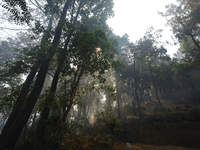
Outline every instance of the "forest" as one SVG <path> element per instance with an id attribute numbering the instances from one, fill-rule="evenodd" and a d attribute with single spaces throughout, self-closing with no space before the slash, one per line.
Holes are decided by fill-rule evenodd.
<path id="1" fill-rule="evenodd" d="M 177 4 L 166 5 L 166 11 L 157 13 L 166 19 L 166 24 L 170 26 L 176 39 L 174 44 L 181 46 L 171 57 L 167 52 L 166 45 L 162 40 L 162 29 L 148 28 L 143 36 L 135 42 L 131 42 L 127 33 L 122 36 L 116 35 L 107 23 L 107 19 L 114 17 L 114 0 L 6 0 L 0 3 L 0 9 L 2 9 L 2 18 L 14 26 L 22 26 L 15 36 L 1 38 L 0 43 L 0 150 L 109 150 L 147 149 L 200 149 L 200 65 L 200 0 L 177 0 Z"/>

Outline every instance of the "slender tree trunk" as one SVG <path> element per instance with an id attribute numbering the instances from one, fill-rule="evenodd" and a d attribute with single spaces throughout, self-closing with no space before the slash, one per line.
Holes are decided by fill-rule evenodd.
<path id="1" fill-rule="evenodd" d="M 97 103 L 97 113 L 99 110 L 99 105 L 100 101 L 98 99 L 96 103 Z M 98 98 L 100 94 L 101 93 L 99 93 Z M 100 99 L 100 98 L 99 97 L 99 99 Z"/>
<path id="2" fill-rule="evenodd" d="M 132 106 L 133 114 L 136 115 L 136 107 L 134 106 L 136 106 L 135 102 L 132 101 Z"/>
<path id="3" fill-rule="evenodd" d="M 46 101 L 51 105 L 52 101 L 53 103 L 54 96 L 56 89 L 59 78 L 60 73 L 63 67 L 64 62 L 66 58 L 67 52 L 67 48 L 73 32 L 73 30 L 72 29 L 69 33 L 65 42 L 65 45 L 63 50 L 60 54 L 60 58 L 58 62 L 59 63 L 53 78 L 52 84 L 50 89 L 50 93 L 48 97 L 45 101 Z M 38 150 L 43 148 L 43 138 L 46 127 L 46 122 L 48 118 L 50 110 L 50 107 L 48 106 L 46 106 L 43 110 L 37 127 L 36 132 L 35 141 L 35 145 L 34 143 L 35 150 Z M 73 23 L 75 26 L 81 7 L 81 3 L 79 7 L 79 8 Z M 71 110 L 71 107 L 70 108 Z"/>
<path id="4" fill-rule="evenodd" d="M 37 72 L 41 63 L 41 59 L 39 57 L 36 63 L 31 69 L 31 70 L 26 79 L 20 91 L 20 93 L 15 104 L 11 113 L 1 133 L 0 140 L 0 141 L 4 139 L 10 128 L 12 124 L 18 115 L 20 111 L 24 104 L 24 102 L 27 96 L 30 89 L 30 87 Z M 50 36 L 48 33 L 48 32 L 52 25 L 53 18 L 51 18 L 51 19 L 48 26 L 46 33 L 44 33 L 44 34 L 41 41 L 41 48 L 44 49 L 43 44 Z"/>
<path id="5" fill-rule="evenodd" d="M 126 103 L 124 106 L 124 118 L 127 119 L 126 116 Z"/>
<path id="6" fill-rule="evenodd" d="M 82 109 L 83 107 L 83 117 L 86 117 L 87 119 L 87 115 L 86 108 L 87 108 L 86 101 L 83 103 Z M 88 100 L 89 94 L 87 89 L 86 94 L 86 100 Z"/>
<path id="7" fill-rule="evenodd" d="M 87 118 L 87 116 L 86 107 L 87 107 L 85 103 L 83 105 L 83 117 Z"/>
<path id="8" fill-rule="evenodd" d="M 32 123 L 32 127 L 35 123 L 36 119 L 37 115 L 36 117 L 37 111 L 35 111 Z"/>
<path id="9" fill-rule="evenodd" d="M 24 84 L 23 85 L 21 89 L 19 97 L 18 97 L 16 102 L 10 115 L 1 133 L 0 140 L 0 141 L 4 139 L 13 123 L 18 115 L 22 107 L 23 107 L 24 101 L 27 95 L 30 88 L 30 86 L 33 80 L 38 68 L 38 66 L 33 66 L 35 67 L 31 69 L 31 71 L 27 77 Z"/>
<path id="10" fill-rule="evenodd" d="M 68 3 L 70 2 L 67 2 L 64 7 L 61 15 L 60 20 L 57 27 L 54 39 L 52 43 L 52 45 L 49 49 L 47 53 L 47 55 L 44 59 L 39 70 L 33 89 L 27 98 L 24 107 L 21 109 L 19 114 L 15 120 L 6 136 L 3 140 L 3 142 L 1 142 L 0 147 L 2 149 L 10 148 L 14 148 L 15 145 L 20 135 L 22 130 L 26 123 L 36 103 L 42 89 L 45 78 L 51 59 L 53 56 L 59 44 L 60 39 L 62 31 L 62 23 L 65 19 L 67 10 L 68 8 Z"/>
<path id="11" fill-rule="evenodd" d="M 121 119 L 121 114 L 120 105 L 121 97 L 120 86 L 119 82 L 121 82 L 119 81 L 117 82 L 116 83 L 117 94 L 117 98 L 118 112 L 118 119 Z M 117 81 L 117 76 L 117 75 L 115 72 L 115 77 Z M 120 79 L 119 78 L 119 80 L 120 80 Z"/>
<path id="12" fill-rule="evenodd" d="M 109 110 L 109 109 L 111 106 L 111 101 L 110 96 L 108 92 L 106 92 L 106 101 L 107 109 L 105 110 Z"/>
<path id="13" fill-rule="evenodd" d="M 88 116 L 90 108 L 91 103 L 90 102 L 87 106 L 86 116 Z"/>
<path id="14" fill-rule="evenodd" d="M 73 104 L 73 101 L 76 94 L 75 94 L 77 90 L 81 76 L 83 75 L 83 72 L 85 67 L 83 66 L 82 65 L 81 70 L 77 78 L 75 77 L 73 84 L 72 82 L 72 87 L 70 95 L 70 103 L 67 108 L 67 110 L 63 113 L 62 122 L 64 123 L 69 112 L 70 111 Z"/>
<path id="15" fill-rule="evenodd" d="M 144 106 L 145 103 L 142 95 L 142 91 L 139 85 L 138 85 L 140 96 L 141 97 L 141 101 L 143 104 Z"/>
<path id="16" fill-rule="evenodd" d="M 24 128 L 23 136 L 23 140 L 25 144 L 26 139 L 26 135 L 27 127 L 27 123 Z"/>
<path id="17" fill-rule="evenodd" d="M 120 102 L 121 96 L 120 94 L 120 98 L 117 99 L 118 109 L 118 119 L 121 119 L 121 115 L 120 106 Z"/>
<path id="18" fill-rule="evenodd" d="M 159 87 L 161 98 L 163 98 L 162 90 L 161 87 Z"/>
<path id="19" fill-rule="evenodd" d="M 136 64 L 136 60 L 135 62 L 136 58 L 136 54 L 134 51 L 134 76 L 135 90 L 135 96 L 137 103 L 138 110 L 139 116 L 141 116 L 141 112 L 140 107 L 138 96 L 137 89 L 137 82 L 136 69 L 135 70 Z M 132 82 L 133 82 L 133 81 L 132 80 Z"/>
<path id="20" fill-rule="evenodd" d="M 149 101 L 152 102 L 150 94 L 149 89 L 147 90 L 148 92 Z"/>
<path id="21" fill-rule="evenodd" d="M 190 35 L 192 39 L 195 44 L 199 49 L 200 51 L 200 46 L 196 40 L 194 38 L 192 34 L 190 34 Z"/>
<path id="22" fill-rule="evenodd" d="M 77 113 L 78 117 L 81 117 L 81 107 L 79 105 L 78 110 L 78 115 Z"/>
<path id="23" fill-rule="evenodd" d="M 189 82 L 191 86 L 192 90 L 194 94 L 195 99 L 198 100 L 197 93 L 192 82 L 190 78 L 189 77 Z"/>
<path id="24" fill-rule="evenodd" d="M 157 88 L 155 82 L 153 74 L 151 68 L 150 64 L 148 64 L 149 68 L 152 78 L 155 90 L 155 91 L 157 98 L 158 101 L 161 108 L 164 109 L 162 105 L 158 96 Z"/>

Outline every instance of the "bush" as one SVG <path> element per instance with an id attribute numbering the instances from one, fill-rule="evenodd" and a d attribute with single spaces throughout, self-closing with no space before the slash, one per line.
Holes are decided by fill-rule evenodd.
<path id="1" fill-rule="evenodd" d="M 112 107 L 110 107 L 106 110 L 101 111 L 96 114 L 97 120 L 97 122 L 102 121 L 105 125 L 106 126 L 110 129 L 111 133 L 111 139 L 115 141 L 116 141 L 121 131 L 123 131 L 122 129 L 122 125 L 118 119 L 117 118 L 117 117 L 112 114 Z"/>
<path id="2" fill-rule="evenodd" d="M 62 122 L 60 118 L 60 116 L 51 116 L 48 120 L 47 124 L 47 128 L 45 140 L 46 140 L 47 149 L 59 149 L 63 144 L 63 139 L 64 141 L 66 137 L 67 138 L 72 135 L 82 131 L 84 125 L 87 120 L 88 119 L 82 118 L 78 118 L 77 116 L 73 115 L 69 115 L 65 123 Z"/>

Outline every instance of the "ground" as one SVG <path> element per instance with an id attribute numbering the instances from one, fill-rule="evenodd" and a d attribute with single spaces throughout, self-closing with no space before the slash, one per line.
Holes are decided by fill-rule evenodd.
<path id="1" fill-rule="evenodd" d="M 200 149 L 190 148 L 181 147 L 175 146 L 171 146 L 155 145 L 148 145 L 135 143 L 131 143 L 132 149 L 130 150 L 200 150 Z M 131 149 L 127 147 L 126 144 L 126 143 L 117 142 L 119 143 L 115 144 L 116 148 L 120 150 L 129 150 Z"/>
<path id="2" fill-rule="evenodd" d="M 152 119 L 156 120 L 155 123 L 149 122 L 146 127 L 141 127 L 141 124 L 134 127 L 130 122 L 130 125 L 125 124 L 125 130 L 132 127 L 131 131 L 129 130 L 124 134 L 130 134 L 130 136 L 123 141 L 129 140 L 132 136 L 136 136 L 136 139 L 140 139 L 139 143 L 131 143 L 133 150 L 194 150 L 198 148 L 186 148 L 189 147 L 199 147 L 200 145 L 199 141 L 200 137 L 199 135 L 200 131 L 199 121 L 194 119 L 190 119 L 194 122 L 189 122 L 187 117 L 192 118 L 196 115 L 199 116 L 199 113 L 195 113 L 195 110 L 200 110 L 200 104 L 177 103 L 170 100 L 161 100 L 162 105 L 163 103 L 164 111 L 160 109 L 157 101 L 155 100 L 149 104 L 149 102 L 143 105 L 145 113 L 149 116 L 153 115 Z M 178 119 L 184 122 L 176 122 L 176 120 L 172 120 L 174 116 L 170 117 L 170 114 L 174 114 Z M 162 119 L 162 117 L 157 117 L 159 118 L 157 121 L 155 118 L 156 115 L 160 116 L 161 115 L 166 116 L 164 115 L 169 115 L 169 117 L 165 117 L 165 119 Z M 130 149 L 126 147 L 126 143 L 121 143 L 121 148 L 117 149 Z M 187 121 L 183 121 L 182 117 L 186 117 Z M 129 120 L 135 117 L 127 116 Z M 131 132 L 137 128 L 139 128 L 132 133 Z M 125 137 L 122 137 L 121 140 L 125 139 Z M 159 123 L 159 119 L 163 120 Z M 175 145 L 180 145 L 184 147 L 181 147 Z M 184 113 L 186 115 L 180 115 Z M 146 144 L 140 144 L 144 142 Z M 165 126 L 168 127 L 169 128 L 165 128 Z M 175 146 L 168 146 L 173 145 Z M 167 119 L 167 121 L 164 120 Z M 140 129 L 140 131 L 137 130 Z M 177 130 L 176 128 L 177 125 Z"/>

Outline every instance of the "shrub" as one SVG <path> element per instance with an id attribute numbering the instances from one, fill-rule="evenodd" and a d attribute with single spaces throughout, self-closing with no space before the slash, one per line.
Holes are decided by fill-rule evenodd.
<path id="1" fill-rule="evenodd" d="M 47 126 L 46 136 L 45 140 L 46 140 L 47 149 L 59 149 L 63 144 L 63 140 L 69 136 L 74 135 L 72 134 L 77 134 L 77 132 L 81 132 L 83 128 L 83 126 L 87 120 L 88 119 L 82 118 L 78 118 L 77 116 L 73 115 L 69 115 L 65 123 L 62 122 L 60 118 L 60 116 L 52 116 L 48 119 Z"/>
<path id="2" fill-rule="evenodd" d="M 122 129 L 122 125 L 118 119 L 117 118 L 117 117 L 112 114 L 112 107 L 110 107 L 106 110 L 101 111 L 96 114 L 97 120 L 97 122 L 102 121 L 105 125 L 106 126 L 110 129 L 111 133 L 111 138 L 115 141 L 116 141 L 121 131 L 123 131 Z"/>

